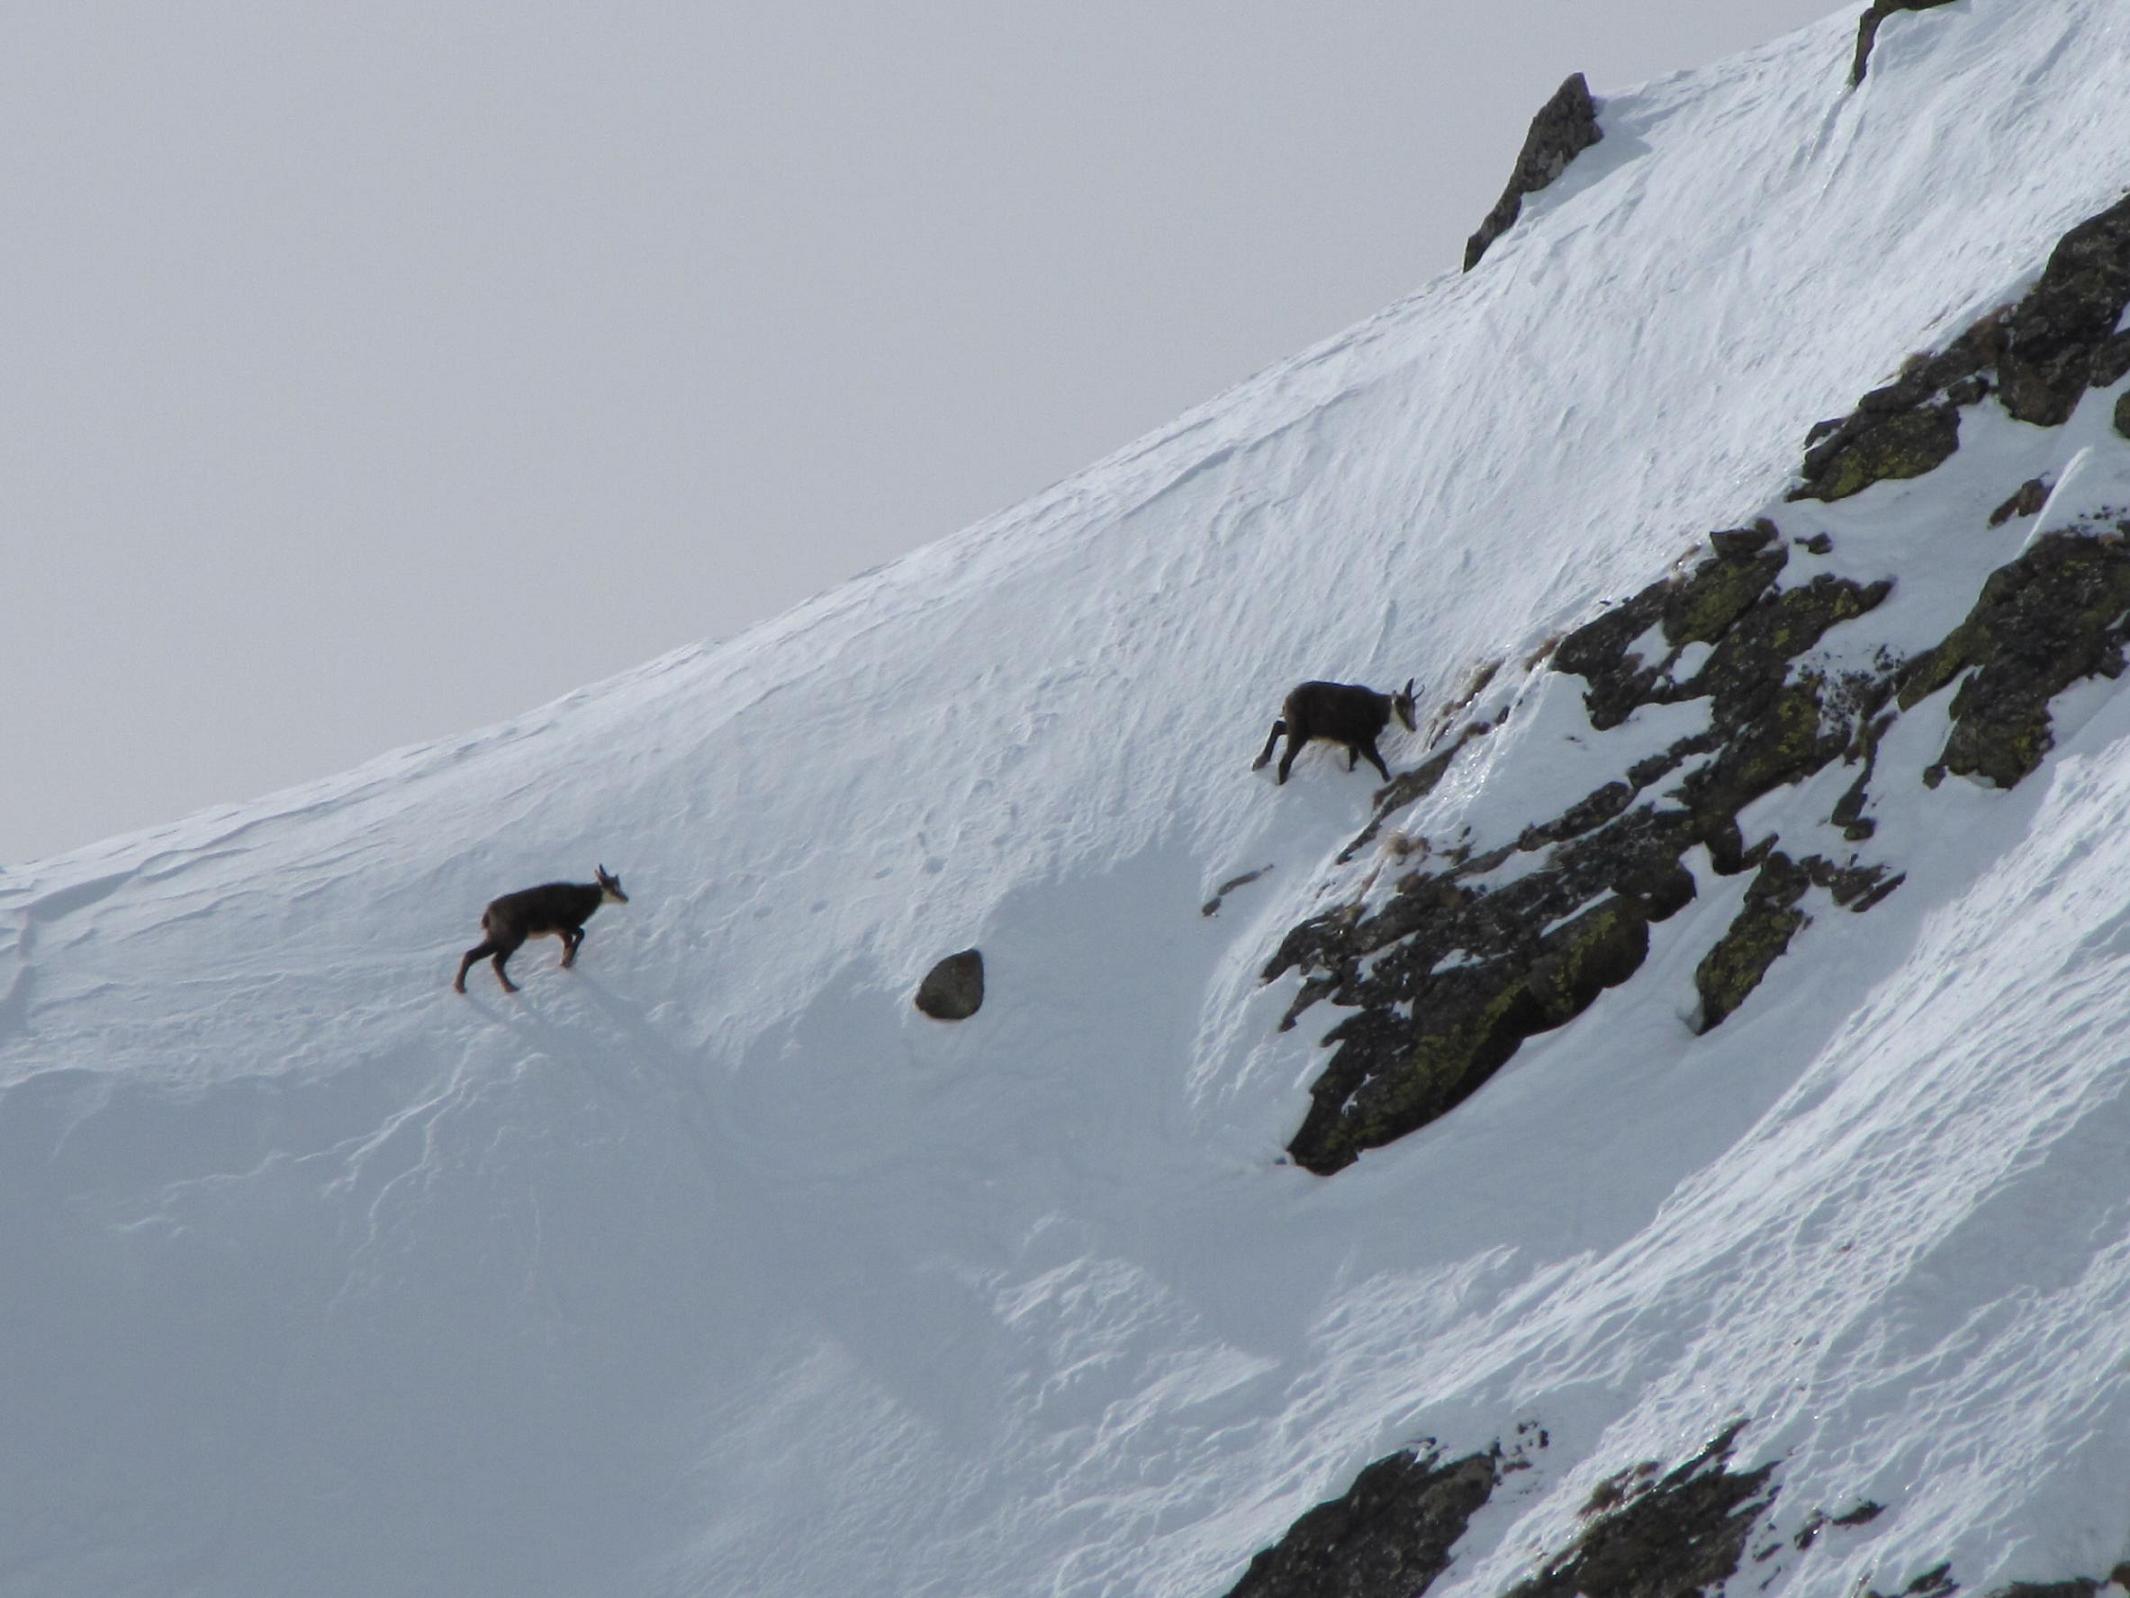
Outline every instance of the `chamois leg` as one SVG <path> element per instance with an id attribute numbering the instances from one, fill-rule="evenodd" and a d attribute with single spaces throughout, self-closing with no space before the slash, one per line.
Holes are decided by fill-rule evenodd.
<path id="1" fill-rule="evenodd" d="M 560 963 L 564 969 L 573 965 L 579 948 L 586 934 L 582 926 L 572 929 L 564 929 L 560 935 L 564 945 L 564 953 Z"/>
<path id="2" fill-rule="evenodd" d="M 1373 763 L 1386 783 L 1390 781 L 1390 774 L 1375 745 L 1375 741 L 1372 737 L 1360 751 Z M 1350 758 L 1349 770 L 1353 769 L 1355 762 Z"/>
<path id="3" fill-rule="evenodd" d="M 1277 784 L 1285 784 L 1296 756 L 1306 740 L 1289 731 L 1286 748 L 1277 769 Z"/>
<path id="4" fill-rule="evenodd" d="M 1253 763 L 1251 770 L 1261 769 L 1270 761 L 1274 748 L 1280 737 L 1288 731 L 1287 725 L 1284 719 L 1275 719 L 1267 742 L 1263 750 Z"/>
<path id="5" fill-rule="evenodd" d="M 519 988 L 507 977 L 506 962 L 521 944 L 496 947 L 492 962 L 499 981 L 506 992 L 516 993 Z"/>
<path id="6" fill-rule="evenodd" d="M 461 994 L 465 993 L 465 975 L 472 965 L 481 959 L 495 953 L 497 945 L 491 940 L 485 940 L 480 944 L 466 952 L 463 957 L 453 984 L 455 991 Z"/>

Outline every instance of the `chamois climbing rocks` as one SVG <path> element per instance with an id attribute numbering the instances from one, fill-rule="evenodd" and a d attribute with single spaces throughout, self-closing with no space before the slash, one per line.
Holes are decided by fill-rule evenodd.
<path id="1" fill-rule="evenodd" d="M 1265 747 L 1253 764 L 1253 771 L 1267 764 L 1281 735 L 1290 740 L 1278 767 L 1277 782 L 1285 783 L 1298 750 L 1311 739 L 1324 739 L 1345 745 L 1349 755 L 1348 771 L 1353 770 L 1362 756 L 1368 758 L 1387 782 L 1391 775 L 1376 747 L 1376 739 L 1395 713 L 1408 732 L 1416 729 L 1413 679 L 1401 690 L 1389 695 L 1359 685 L 1310 680 L 1296 687 L 1286 696 L 1281 717 L 1274 722 Z"/>
<path id="2" fill-rule="evenodd" d="M 492 901 L 482 913 L 483 941 L 465 953 L 452 986 L 463 995 L 466 973 L 476 961 L 492 955 L 496 975 L 507 993 L 519 991 L 506 972 L 506 962 L 530 936 L 557 936 L 565 943 L 561 966 L 572 966 L 585 936 L 584 924 L 604 902 L 628 903 L 619 878 L 598 865 L 595 884 L 555 882 L 509 893 Z"/>

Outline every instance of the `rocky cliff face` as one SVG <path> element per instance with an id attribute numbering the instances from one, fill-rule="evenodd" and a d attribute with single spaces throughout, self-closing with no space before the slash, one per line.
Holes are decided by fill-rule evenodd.
<path id="1" fill-rule="evenodd" d="M 1552 817 L 1486 851 L 1424 838 L 1386 900 L 1348 902 L 1292 928 L 1264 969 L 1266 980 L 1301 974 L 1286 1025 L 1323 1000 L 1353 1012 L 1326 1035 L 1334 1055 L 1311 1088 L 1312 1107 L 1288 1148 L 1296 1162 L 1325 1175 L 1449 1112 L 1511 1058 L 1526 1037 L 1564 1025 L 1643 966 L 1651 927 L 1694 899 L 1704 878 L 1752 874 L 1738 914 L 1696 967 L 1694 1027 L 1706 1031 L 1736 1012 L 1817 912 L 1865 913 L 1899 887 L 1899 875 L 1871 857 L 1873 785 L 1913 777 L 1880 770 L 1878 747 L 1894 721 L 1956 683 L 1949 736 L 1920 779 L 1932 786 L 1951 773 L 2010 788 L 2035 769 L 2051 745 L 2050 703 L 2077 680 L 2121 673 L 2130 599 L 2130 508 L 2103 507 L 2042 535 L 1987 577 L 1958 627 L 1917 654 L 1873 633 L 1870 619 L 1903 578 L 1895 569 L 1862 580 L 1827 569 L 1834 543 L 1804 515 L 1778 508 L 1750 525 L 1709 534 L 1707 553 L 1570 633 L 1530 669 L 1582 678 L 1588 738 L 1601 742 L 1644 714 L 1697 705 L 1706 717 L 1652 753 L 1626 736 L 1616 774 Z M 2130 335 L 2115 331 L 2130 300 L 2130 200 L 2066 233 L 2035 286 L 1812 433 L 1790 505 L 1843 500 L 1876 482 L 1928 475 L 1958 450 L 1962 416 L 1985 404 L 2033 426 L 2060 427 L 2090 388 L 2111 386 L 2130 371 Z M 1824 820 L 1851 849 L 1796 842 L 1746 822 L 1747 807 L 1838 762 L 1856 774 Z M 1375 820 L 1348 855 L 1378 840 L 1500 721 L 1468 720 L 1432 759 L 1383 789 Z M 2005 484 L 1998 524 L 2048 505 L 2047 483 Z"/>
<path id="2" fill-rule="evenodd" d="M 1793 490 L 1748 525 L 1708 534 L 1705 551 L 1517 665 L 1492 663 L 1437 718 L 1431 757 L 1379 791 L 1374 819 L 1342 857 L 1381 860 L 1361 894 L 1290 929 L 1263 970 L 1265 980 L 1299 976 L 1285 1025 L 1325 1002 L 1347 1012 L 1323 1039 L 1331 1050 L 1289 1154 L 1322 1175 L 1455 1110 L 1507 1062 L 1527 1037 L 1572 1023 L 1606 989 L 1638 979 L 1651 932 L 1723 878 L 1746 878 L 1735 913 L 1694 965 L 1691 1023 L 1703 1032 L 1736 1015 L 1818 916 L 1868 913 L 1901 887 L 1875 803 L 1896 782 L 1934 790 L 1954 776 L 2004 790 L 2025 781 L 2049 756 L 2061 697 L 2076 684 L 2120 677 L 2130 636 L 2130 495 L 2123 494 L 2130 397 L 2098 396 L 2106 430 L 2080 405 L 2130 371 L 2130 199 L 2066 232 L 2030 292 L 1978 320 L 1810 435 Z M 1686 1463 L 1626 1465 L 1589 1504 L 1581 1533 L 1535 1563 L 1516 1596 L 1707 1591 L 1748 1562 L 1772 1575 L 1879 1513 L 1879 1505 L 1798 1506 L 1778 1525 L 1779 1458 L 1734 1465 L 1751 1436 L 1742 1419 Z M 1384 1460 L 1255 1563 L 1236 1595 L 1421 1593 L 1454 1558 L 1455 1503 L 1468 1518 L 1504 1478 L 1501 1451 L 1443 1463 L 1424 1451 Z M 1579 679 L 1583 743 L 1621 750 L 1609 778 L 1508 841 L 1476 848 L 1466 834 L 1431 838 L 1404 818 L 1561 677 Z M 1957 624 L 1919 647 L 1876 624 L 1890 597 L 1921 574 L 1893 566 L 1861 576 L 1814 514 L 1879 484 L 1906 480 L 1956 540 L 1985 527 L 2021 542 L 1982 576 Z M 2042 474 L 1976 488 L 1977 474 L 1936 479 L 1976 432 L 2037 446 L 2033 429 L 2060 440 Z M 1850 774 L 1831 803 L 1811 809 L 1761 803 L 1834 769 Z M 1887 756 L 1896 732 L 1927 711 L 1943 719 L 1923 758 Z M 1911 1595 L 1956 1592 L 1959 1573 L 1943 1565 L 1903 1578 Z M 2098 1593 L 2099 1576 L 2003 1593 Z M 1652 748 L 1649 729 L 1692 709 L 1702 712 Z"/>

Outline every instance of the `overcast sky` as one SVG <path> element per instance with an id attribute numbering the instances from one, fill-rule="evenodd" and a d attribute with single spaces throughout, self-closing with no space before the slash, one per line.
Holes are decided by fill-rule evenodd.
<path id="1" fill-rule="evenodd" d="M 1448 270 L 1504 183 L 1532 112 L 1571 70 L 1612 91 L 1761 42 L 1858 0 L 1447 0 L 837 4 L 267 3 L 11 5 L 0 121 L 0 674 L 0 865 L 347 768 L 386 749 L 487 724 L 680 645 L 726 634 L 1018 499 Z"/>

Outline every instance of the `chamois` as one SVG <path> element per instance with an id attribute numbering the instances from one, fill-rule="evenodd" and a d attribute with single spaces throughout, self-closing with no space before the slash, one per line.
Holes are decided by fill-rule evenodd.
<path id="1" fill-rule="evenodd" d="M 1349 755 L 1348 769 L 1353 771 L 1361 755 L 1369 759 L 1387 783 L 1391 775 L 1376 747 L 1376 739 L 1394 712 L 1408 731 L 1416 729 L 1413 679 L 1403 689 L 1388 695 L 1360 685 L 1312 681 L 1297 686 L 1286 697 L 1281 718 L 1275 720 L 1266 745 L 1253 764 L 1253 770 L 1266 766 L 1281 735 L 1286 735 L 1289 743 L 1278 767 L 1277 782 L 1284 784 L 1298 750 L 1311 739 L 1324 739 L 1345 745 Z"/>
<path id="2" fill-rule="evenodd" d="M 509 893 L 489 902 L 481 917 L 484 941 L 465 953 L 452 986 L 463 995 L 467 970 L 478 960 L 492 955 L 495 972 L 506 993 L 519 991 L 507 975 L 506 962 L 530 936 L 557 936 L 565 943 L 561 967 L 571 967 L 585 936 L 584 924 L 604 902 L 628 903 L 620 881 L 599 865 L 595 884 L 555 882 Z"/>

